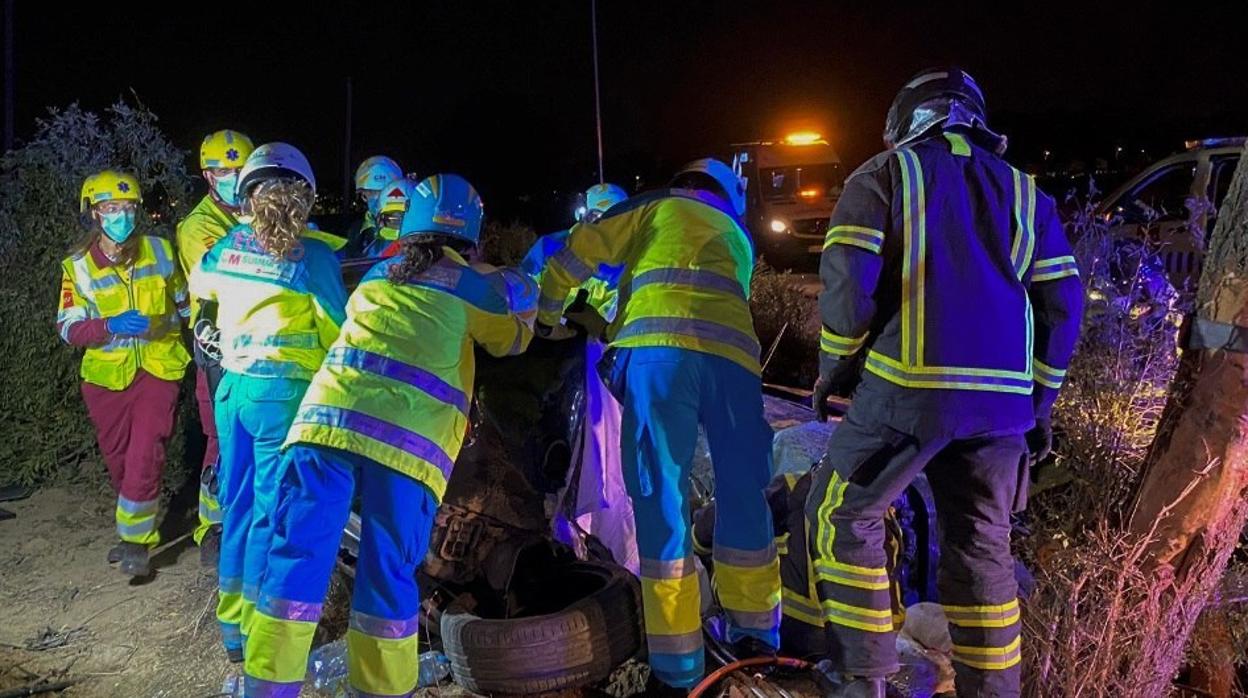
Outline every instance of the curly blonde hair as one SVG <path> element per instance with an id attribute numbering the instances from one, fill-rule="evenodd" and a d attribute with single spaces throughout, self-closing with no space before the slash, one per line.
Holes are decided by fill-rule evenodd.
<path id="1" fill-rule="evenodd" d="M 313 191 L 305 182 L 292 179 L 280 179 L 262 182 L 248 199 L 249 210 L 253 217 L 251 225 L 260 246 L 273 257 L 284 259 L 299 248 L 301 235 L 306 226 L 315 198 Z"/>

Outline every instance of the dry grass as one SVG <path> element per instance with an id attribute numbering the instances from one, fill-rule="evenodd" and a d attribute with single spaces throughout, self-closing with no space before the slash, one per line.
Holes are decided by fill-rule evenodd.
<path id="1" fill-rule="evenodd" d="M 1200 545 L 1183 563 L 1178 574 L 1156 569 L 1147 556 L 1152 534 L 1131 534 L 1125 527 L 1152 446 L 1173 394 L 1184 390 L 1175 378 L 1180 363 L 1176 343 L 1180 301 L 1169 289 L 1160 288 L 1141 260 L 1123 259 L 1100 221 L 1087 214 L 1076 220 L 1077 257 L 1089 290 L 1090 306 L 1080 344 L 1054 415 L 1062 434 L 1058 459 L 1067 481 L 1033 500 L 1033 534 L 1019 552 L 1033 563 L 1037 579 L 1036 591 L 1026 600 L 1024 617 L 1026 694 L 1031 696 L 1159 698 L 1171 694 L 1174 670 L 1182 664 L 1188 636 L 1220 577 L 1248 513 L 1248 504 L 1241 504 L 1220 530 L 1206 531 Z M 1187 493 L 1175 492 L 1176 501 Z"/>

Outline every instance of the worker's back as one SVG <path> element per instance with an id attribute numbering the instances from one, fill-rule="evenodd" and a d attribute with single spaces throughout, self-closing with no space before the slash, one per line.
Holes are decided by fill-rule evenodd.
<path id="1" fill-rule="evenodd" d="M 640 196 L 616 206 L 593 226 L 618 234 L 633 231 L 618 259 L 624 269 L 619 281 L 621 300 L 613 343 L 614 347 L 675 346 L 721 355 L 759 374 L 759 349 L 747 300 L 753 269 L 753 245 L 740 223 L 717 197 L 695 190 L 667 189 Z"/>
<path id="2" fill-rule="evenodd" d="M 1033 180 L 957 132 L 948 132 L 878 155 L 853 174 L 829 228 L 828 246 L 842 244 L 878 254 L 878 274 L 863 390 L 868 396 L 885 397 L 896 407 L 924 412 L 941 411 L 953 418 L 973 416 L 967 425 L 971 431 L 1028 426 L 1033 418 L 1033 316 L 1027 288 L 1042 272 L 1036 261 L 1052 266 L 1054 260 L 1043 257 L 1047 245 L 1069 255 L 1052 199 L 1038 191 Z M 828 265 L 871 265 L 862 256 L 824 255 L 824 280 L 844 278 Z M 826 317 L 846 314 L 835 306 L 850 303 L 833 284 L 820 300 Z M 863 278 L 866 268 L 854 270 L 854 278 Z"/>
<path id="3" fill-rule="evenodd" d="M 281 258 L 275 258 L 260 246 L 251 227 L 241 224 L 210 249 L 191 276 L 191 294 L 204 300 L 215 300 L 220 304 L 215 322 L 221 331 L 222 366 L 232 372 L 258 377 L 310 378 L 323 359 L 325 350 L 337 335 L 346 298 L 340 269 L 326 235 L 305 229 L 296 252 Z"/>
<path id="4" fill-rule="evenodd" d="M 288 437 L 288 443 L 313 443 L 357 453 L 420 480 L 440 499 L 467 428 L 475 372 L 474 343 L 497 356 L 519 353 L 525 348 L 532 334 L 486 277 L 447 247 L 442 259 L 407 282 L 395 283 L 388 279 L 392 268 L 405 262 L 402 256 L 381 261 L 366 275 L 348 302 L 346 322 L 310 385 Z"/>

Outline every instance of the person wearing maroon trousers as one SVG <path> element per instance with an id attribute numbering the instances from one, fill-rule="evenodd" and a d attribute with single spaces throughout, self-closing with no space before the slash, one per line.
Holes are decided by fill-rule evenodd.
<path id="1" fill-rule="evenodd" d="M 157 523 L 161 479 L 165 462 L 165 444 L 173 428 L 179 382 L 191 357 L 181 342 L 180 329 L 190 310 L 186 282 L 176 265 L 172 245 L 161 237 L 133 235 L 141 197 L 138 182 L 132 175 L 109 170 L 88 177 L 82 189 L 82 210 L 88 229 L 83 242 L 62 263 L 62 280 L 57 318 L 58 335 L 69 345 L 86 349 L 81 366 L 82 392 L 117 498 L 115 517 L 120 543 L 108 552 L 109 563 L 120 563 L 121 571 L 135 578 L 149 574 L 148 551 L 160 542 Z"/>

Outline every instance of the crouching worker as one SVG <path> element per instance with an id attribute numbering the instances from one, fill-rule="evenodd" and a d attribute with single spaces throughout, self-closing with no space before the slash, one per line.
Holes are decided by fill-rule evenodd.
<path id="1" fill-rule="evenodd" d="M 697 684 L 704 671 L 699 587 L 689 526 L 689 483 L 699 424 L 705 428 L 712 458 L 720 508 L 715 527 L 716 590 L 727 617 L 728 637 L 739 657 L 773 653 L 778 643 L 780 584 L 771 517 L 763 491 L 770 477 L 772 432 L 763 415 L 760 354 L 747 299 L 753 267 L 753 245 L 739 217 L 745 210 L 745 182 L 723 162 L 707 159 L 686 165 L 669 188 L 638 196 L 614 206 L 596 222 L 581 222 L 572 229 L 564 250 L 548 260 L 542 280 L 537 332 L 556 339 L 569 332 L 558 324 L 569 290 L 583 284 L 603 264 L 622 267 L 620 309 L 609 331 L 610 388 L 623 404 L 621 440 L 624 477 L 634 508 L 650 663 L 657 679 L 678 692 Z"/>
<path id="2" fill-rule="evenodd" d="M 312 640 L 354 494 L 360 495 L 361 537 L 348 641 L 350 685 L 363 696 L 409 696 L 418 683 L 417 641 L 419 594 L 414 576 L 425 555 L 437 507 L 466 433 L 475 370 L 474 343 L 498 357 L 523 351 L 533 335 L 484 275 L 470 267 L 464 255 L 478 244 L 483 212 L 480 197 L 460 176 L 444 174 L 427 178 L 414 189 L 400 229 L 401 254 L 376 264 L 349 299 L 346 322 L 302 402 L 286 443 L 285 474 L 278 497 L 276 530 L 258 608 L 246 649 L 246 695 L 273 698 L 298 696 Z"/>
<path id="3" fill-rule="evenodd" d="M 340 269 L 331 247 L 318 232 L 305 228 L 315 195 L 315 179 L 307 160 L 294 146 L 272 142 L 255 150 L 242 169 L 239 184 L 244 222 L 209 250 L 191 276 L 192 295 L 211 305 L 202 311 L 207 315 L 215 312 L 224 375 L 215 395 L 215 413 L 220 441 L 219 492 L 224 521 L 219 566 L 219 619 L 230 660 L 240 662 L 273 531 L 273 513 L 280 478 L 281 447 L 303 394 L 343 322 L 346 295 Z"/>
<path id="4" fill-rule="evenodd" d="M 109 170 L 88 177 L 82 188 L 81 209 L 90 229 L 82 243 L 64 262 L 57 327 L 65 343 L 86 349 L 81 366 L 82 392 L 117 497 L 116 524 L 121 543 L 109 550 L 107 558 L 129 576 L 142 577 L 149 573 L 149 549 L 158 544 L 157 519 L 160 487 L 165 461 L 165 443 L 172 431 L 179 383 L 191 358 L 180 340 L 180 326 L 190 313 L 186 282 L 175 264 L 172 246 L 162 238 L 134 234 L 141 195 L 138 180 L 131 175 Z"/>

